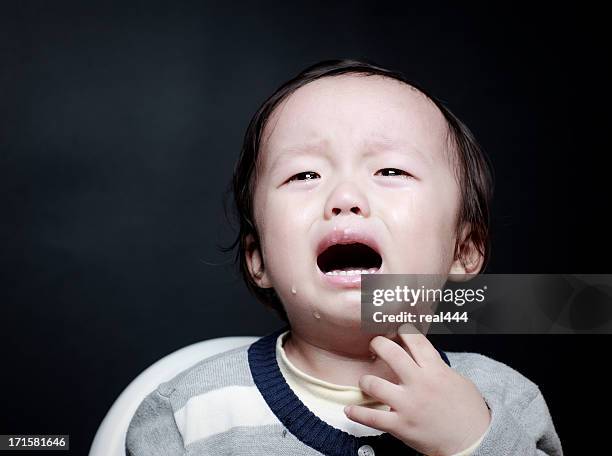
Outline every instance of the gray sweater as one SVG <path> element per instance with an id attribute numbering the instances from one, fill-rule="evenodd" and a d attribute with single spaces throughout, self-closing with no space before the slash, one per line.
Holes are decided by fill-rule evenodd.
<path id="1" fill-rule="evenodd" d="M 127 456 L 265 455 L 354 456 L 419 455 L 417 452 L 389 434 L 357 437 L 330 426 L 311 412 L 287 385 L 276 361 L 275 347 L 277 336 L 288 328 L 283 328 L 258 340 L 249 346 L 237 348 L 202 361 L 161 385 L 143 400 L 130 423 L 126 440 Z M 563 455 L 562 448 L 545 401 L 537 385 L 506 365 L 479 354 L 469 353 L 439 352 L 450 366 L 475 383 L 491 410 L 491 423 L 485 437 L 473 456 L 534 455 Z"/>

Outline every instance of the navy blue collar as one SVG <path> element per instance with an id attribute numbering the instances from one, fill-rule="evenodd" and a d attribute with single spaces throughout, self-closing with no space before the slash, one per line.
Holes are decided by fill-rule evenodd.
<path id="1" fill-rule="evenodd" d="M 286 326 L 261 338 L 252 344 L 248 350 L 248 360 L 251 373 L 255 384 L 269 407 L 283 425 L 296 437 L 303 443 L 328 456 L 357 456 L 359 448 L 364 445 L 371 446 L 377 456 L 394 455 L 418 455 L 419 453 L 388 433 L 372 436 L 357 437 L 334 427 L 319 418 L 306 407 L 288 385 L 280 370 L 276 358 L 276 344 L 278 336 L 291 328 Z M 448 358 L 443 351 L 438 350 L 444 361 L 450 366 Z"/>

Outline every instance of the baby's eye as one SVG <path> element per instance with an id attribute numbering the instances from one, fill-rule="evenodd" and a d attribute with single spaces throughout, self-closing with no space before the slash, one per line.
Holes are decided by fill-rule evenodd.
<path id="1" fill-rule="evenodd" d="M 375 173 L 377 174 L 382 171 L 384 174 L 382 175 L 394 177 L 395 176 L 406 176 L 406 178 L 412 177 L 413 176 L 409 173 L 405 171 L 395 168 L 384 168 Z"/>
<path id="2" fill-rule="evenodd" d="M 317 178 L 313 176 L 317 176 L 320 177 L 320 174 L 319 176 L 317 172 L 308 171 L 306 172 L 299 173 L 291 177 L 287 182 L 290 182 L 296 180 L 311 180 Z"/>

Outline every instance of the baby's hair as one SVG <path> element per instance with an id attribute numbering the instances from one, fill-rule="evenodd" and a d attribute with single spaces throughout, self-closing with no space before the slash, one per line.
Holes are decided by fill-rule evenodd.
<path id="1" fill-rule="evenodd" d="M 456 165 L 456 176 L 460 187 L 461 199 L 456 231 L 455 257 L 463 261 L 469 254 L 470 241 L 484 259 L 482 270 L 486 266 L 490 253 L 490 205 L 493 189 L 492 169 L 487 156 L 481 149 L 470 130 L 442 103 L 400 72 L 387 69 L 371 62 L 343 59 L 322 61 L 307 68 L 281 86 L 264 102 L 253 116 L 245 133 L 242 149 L 234 169 L 233 178 L 227 191 L 233 193 L 236 214 L 239 221 L 239 231 L 232 245 L 221 249 L 226 252 L 237 248 L 234 263 L 239 265 L 240 273 L 248 288 L 260 302 L 271 308 L 287 323 L 288 319 L 281 301 L 274 289 L 259 287 L 251 276 L 246 259 L 246 250 L 258 247 L 260 242 L 253 211 L 253 197 L 256 183 L 257 167 L 263 133 L 267 123 L 274 110 L 295 91 L 309 83 L 322 78 L 344 75 L 382 76 L 402 82 L 418 90 L 437 106 L 447 120 L 449 146 L 454 152 Z M 469 230 L 461 243 L 463 226 L 468 226 Z M 254 243 L 249 246 L 246 241 L 249 234 L 253 235 Z M 261 269 L 266 268 L 262 258 Z"/>

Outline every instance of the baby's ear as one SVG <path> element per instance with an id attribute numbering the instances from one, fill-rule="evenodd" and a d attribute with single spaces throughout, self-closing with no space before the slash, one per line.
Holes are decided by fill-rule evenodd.
<path id="1" fill-rule="evenodd" d="M 461 238 L 455 250 L 455 257 L 451 266 L 449 280 L 457 282 L 466 281 L 478 274 L 483 265 L 484 257 L 475 245 L 470 235 L 471 226 L 468 224 L 463 227 L 461 234 Z"/>
<path id="2" fill-rule="evenodd" d="M 271 286 L 268 276 L 264 269 L 262 253 L 259 245 L 252 234 L 246 236 L 246 244 L 245 255 L 248 268 L 251 276 L 257 285 L 261 288 L 270 288 Z"/>

